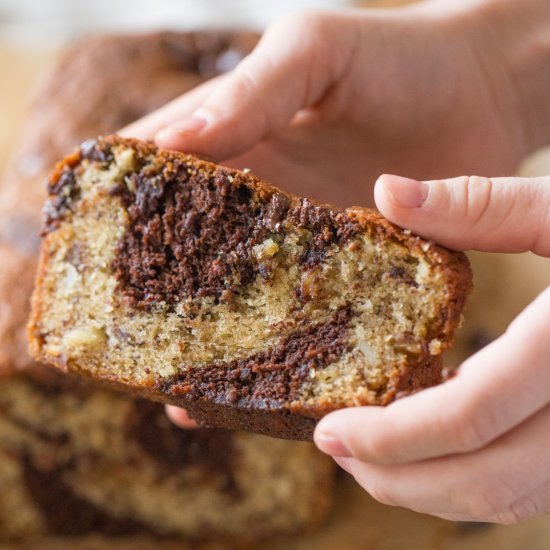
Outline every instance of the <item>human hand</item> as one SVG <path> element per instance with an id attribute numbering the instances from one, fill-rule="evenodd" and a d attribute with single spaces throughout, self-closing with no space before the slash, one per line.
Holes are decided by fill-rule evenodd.
<path id="1" fill-rule="evenodd" d="M 527 22 L 518 23 L 516 0 L 483 0 L 463 2 L 449 1 L 428 2 L 397 10 L 358 10 L 306 13 L 281 20 L 269 28 L 255 51 L 230 73 L 183 96 L 157 112 L 123 130 L 125 135 L 155 140 L 161 147 L 201 153 L 235 167 L 250 167 L 254 173 L 289 191 L 345 206 L 353 204 L 372 205 L 372 185 L 378 174 L 390 171 L 424 179 L 467 173 L 511 174 L 525 153 L 544 140 L 533 127 L 550 125 L 540 114 L 531 118 L 529 108 L 538 96 L 531 91 L 531 80 L 542 82 L 538 50 L 529 47 L 529 39 L 534 43 L 548 24 L 537 27 L 539 21 L 549 21 L 533 10 Z M 540 92 L 543 107 L 548 94 Z M 521 67 L 521 87 L 516 82 Z M 531 5 L 542 0 L 528 0 Z"/>
<path id="2" fill-rule="evenodd" d="M 387 170 L 424 178 L 457 173 L 510 173 L 525 153 L 546 141 L 549 124 L 547 70 L 540 69 L 547 61 L 542 37 L 549 24 L 544 0 L 482 0 L 466 2 L 438 1 L 392 12 L 372 11 L 308 14 L 287 19 L 270 27 L 256 51 L 227 76 L 211 81 L 124 130 L 123 134 L 152 140 L 164 147 L 203 153 L 237 167 L 248 166 L 256 173 L 288 190 L 343 205 L 372 203 L 372 184 L 376 175 Z M 177 423 L 188 428 L 194 424 L 181 409 L 169 408 L 169 416 Z"/>
<path id="3" fill-rule="evenodd" d="M 124 134 L 150 139 L 157 137 L 157 143 L 164 147 L 201 152 L 238 167 L 249 166 L 258 174 L 289 190 L 339 204 L 371 204 L 374 176 L 388 170 L 425 178 L 448 173 L 509 173 L 527 151 L 544 142 L 547 136 L 539 131 L 550 126 L 540 100 L 547 97 L 545 89 L 550 87 L 540 67 L 545 48 L 531 48 L 548 22 L 541 0 L 522 2 L 522 22 L 518 25 L 517 2 L 509 0 L 463 2 L 464 11 L 457 10 L 455 1 L 440 1 L 391 12 L 371 11 L 302 15 L 281 21 L 269 29 L 258 49 L 232 73 L 207 83 L 124 130 Z M 183 410 L 169 406 L 168 415 L 180 426 L 192 427 L 194 423 Z"/>
<path id="4" fill-rule="evenodd" d="M 331 413 L 320 421 L 315 432 L 315 441 L 321 450 L 329 454 L 375 498 L 383 503 L 402 506 L 447 519 L 515 523 L 550 511 L 550 330 L 550 286 L 518 316 L 502 336 L 463 363 L 454 378 L 441 385 L 402 399 L 384 408 L 376 407 L 350 408 Z M 505 252 L 521 252 L 529 250 L 550 258 L 550 177 L 533 179 L 511 179 L 460 178 L 423 184 L 392 176 L 382 176 L 376 184 L 375 194 L 378 207 L 388 219 L 421 235 L 452 248 Z"/>

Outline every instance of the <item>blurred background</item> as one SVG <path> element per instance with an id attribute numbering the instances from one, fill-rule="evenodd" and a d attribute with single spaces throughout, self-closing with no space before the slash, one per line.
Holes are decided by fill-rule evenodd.
<path id="1" fill-rule="evenodd" d="M 41 74 L 54 58 L 57 51 L 69 42 L 87 35 L 102 32 L 120 32 L 127 33 L 158 29 L 184 30 L 209 28 L 226 29 L 248 28 L 261 30 L 278 17 L 300 9 L 320 9 L 361 6 L 378 7 L 395 7 L 411 2 L 411 0 L 276 0 L 263 1 L 253 0 L 141 0 L 97 0 L 90 2 L 79 0 L 0 0 L 0 122 L 0 163 L 4 162 L 23 110 L 27 104 L 32 83 L 40 80 Z"/>
<path id="2" fill-rule="evenodd" d="M 18 132 L 25 109 L 34 87 L 48 69 L 63 45 L 83 36 L 100 32 L 127 32 L 160 29 L 250 28 L 263 29 L 271 21 L 296 9 L 345 7 L 396 8 L 412 0 L 382 0 L 362 1 L 340 0 L 286 0 L 270 1 L 248 0 L 134 0 L 95 0 L 91 2 L 72 0 L 0 0 L 0 170 L 18 138 Z M 465 527 L 451 531 L 438 520 L 375 504 L 350 482 L 337 495 L 337 509 L 331 520 L 332 524 L 322 534 L 325 543 L 332 541 L 343 548 L 367 548 L 353 544 L 357 532 L 363 532 L 362 542 L 368 541 L 369 550 L 382 550 L 404 548 L 415 550 L 446 550 L 475 549 L 512 550 L 523 548 L 533 550 L 545 550 L 550 547 L 550 519 L 542 518 L 515 527 Z M 448 361 L 455 364 L 487 342 L 501 334 L 509 323 L 550 281 L 549 260 L 525 254 L 511 256 L 470 253 L 475 275 L 475 291 L 468 307 L 465 324 L 459 336 L 458 344 Z M 536 176 L 550 173 L 550 153 L 546 149 L 527 159 L 520 171 L 521 175 Z M 400 525 L 403 535 L 394 529 L 394 525 Z M 311 548 L 316 548 L 315 542 L 313 538 Z M 415 542 L 409 538 L 414 533 Z"/>
<path id="3" fill-rule="evenodd" d="M 98 29 L 116 31 L 144 30 L 153 28 L 194 29 L 198 27 L 237 28 L 247 27 L 262 28 L 275 18 L 299 9 L 326 9 L 357 5 L 382 6 L 387 7 L 405 4 L 408 0 L 285 0 L 269 1 L 247 0 L 157 0 L 153 3 L 149 0 L 98 0 L 91 2 L 64 0 L 0 0 L 0 31 L 4 36 L 18 41 L 59 43 L 67 38 L 78 36 Z"/>

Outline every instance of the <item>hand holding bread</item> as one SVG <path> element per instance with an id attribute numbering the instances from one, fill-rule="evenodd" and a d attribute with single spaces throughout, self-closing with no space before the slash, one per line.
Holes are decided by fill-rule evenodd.
<path id="1" fill-rule="evenodd" d="M 372 11 L 301 15 L 280 22 L 269 29 L 258 48 L 227 77 L 193 96 L 184 96 L 154 115 L 125 129 L 128 134 L 156 140 L 163 147 L 200 152 L 237 166 L 247 166 L 276 184 L 286 182 L 291 190 L 337 203 L 370 204 L 374 179 L 383 172 L 405 174 L 414 181 L 385 176 L 376 184 L 376 202 L 382 213 L 396 224 L 451 248 L 511 252 L 530 250 L 549 257 L 549 178 L 526 180 L 474 178 L 428 181 L 460 174 L 511 174 L 525 155 L 548 142 L 550 125 L 547 34 L 550 22 L 546 1 L 485 0 L 457 2 L 426 2 L 391 13 Z M 550 511 L 547 435 L 550 427 L 548 365 L 549 295 L 546 291 L 519 317 L 502 337 L 464 363 L 453 380 L 383 408 L 352 408 L 326 415 L 317 428 L 315 440 L 379 500 L 450 518 L 511 523 Z M 171 417 L 188 426 L 188 419 L 171 409 Z"/>

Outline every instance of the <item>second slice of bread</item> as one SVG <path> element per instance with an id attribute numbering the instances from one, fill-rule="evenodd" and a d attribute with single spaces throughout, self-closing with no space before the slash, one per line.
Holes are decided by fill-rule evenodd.
<path id="1" fill-rule="evenodd" d="M 61 163 L 50 180 L 45 229 L 29 331 L 32 354 L 37 360 L 112 382 L 135 393 L 182 406 L 201 423 L 295 439 L 310 439 L 316 420 L 336 408 L 369 404 L 386 405 L 397 397 L 441 382 L 441 352 L 449 346 L 471 286 L 471 272 L 465 255 L 438 247 L 390 224 L 375 211 L 359 208 L 343 210 L 291 196 L 246 173 L 219 166 L 187 155 L 159 150 L 152 144 L 111 136 L 84 143 L 80 150 Z"/>

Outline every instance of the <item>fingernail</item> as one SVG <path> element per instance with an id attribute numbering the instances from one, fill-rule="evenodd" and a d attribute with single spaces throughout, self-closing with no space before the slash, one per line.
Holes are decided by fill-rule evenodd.
<path id="1" fill-rule="evenodd" d="M 350 457 L 351 454 L 339 438 L 332 433 L 322 431 L 315 434 L 315 442 L 318 448 L 323 452 L 329 455 L 339 457 Z"/>
<path id="2" fill-rule="evenodd" d="M 206 128 L 212 121 L 213 117 L 211 113 L 205 109 L 199 108 L 189 117 L 162 129 L 156 134 L 155 139 L 164 140 L 170 140 L 183 134 L 191 134 L 200 132 Z"/>
<path id="3" fill-rule="evenodd" d="M 190 418 L 185 410 L 175 406 L 167 405 L 165 409 L 168 417 L 173 423 L 180 427 L 187 429 L 197 427 L 196 422 Z"/>
<path id="4" fill-rule="evenodd" d="M 205 128 L 207 124 L 207 120 L 203 118 L 192 116 L 175 124 L 162 129 L 156 135 L 157 138 L 173 137 L 175 133 L 177 135 L 191 133 L 195 133 L 199 132 Z"/>
<path id="5" fill-rule="evenodd" d="M 332 458 L 336 463 L 341 468 L 348 473 L 351 474 L 351 467 L 349 461 L 351 460 L 347 457 L 340 457 L 336 456 Z"/>
<path id="6" fill-rule="evenodd" d="M 429 187 L 426 183 L 416 180 L 393 175 L 384 176 L 385 189 L 393 203 L 402 208 L 418 208 L 424 203 L 428 196 L 429 191 Z"/>

